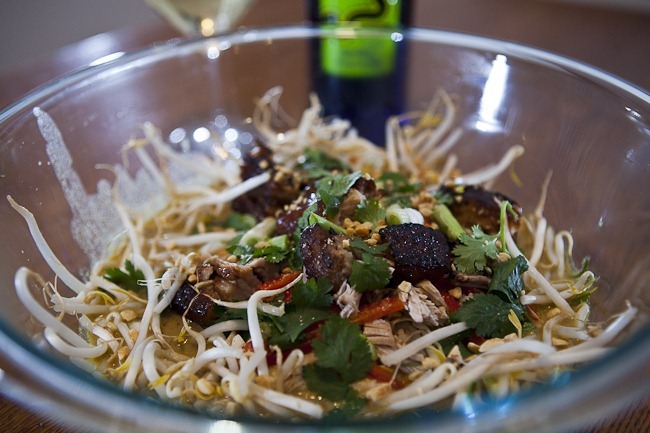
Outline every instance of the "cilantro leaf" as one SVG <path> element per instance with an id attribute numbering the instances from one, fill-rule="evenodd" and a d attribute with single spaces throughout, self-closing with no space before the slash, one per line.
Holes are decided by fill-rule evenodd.
<path id="1" fill-rule="evenodd" d="M 306 382 L 308 388 L 329 400 L 335 401 L 344 400 L 350 391 L 349 384 L 341 380 L 336 370 L 332 368 L 320 368 L 314 364 L 310 364 L 303 367 L 302 375 Z"/>
<path id="2" fill-rule="evenodd" d="M 377 199 L 370 197 L 372 198 L 362 200 L 357 206 L 355 212 L 353 216 L 354 220 L 365 222 L 369 222 L 375 226 L 379 223 L 380 220 L 384 220 L 386 216 L 386 211 Z"/>
<path id="3" fill-rule="evenodd" d="M 476 225 L 472 227 L 472 234 L 463 233 L 458 237 L 459 242 L 452 251 L 455 256 L 454 263 L 459 271 L 465 273 L 473 273 L 484 269 L 487 265 L 488 258 L 497 259 L 499 250 L 496 244 L 498 237 L 495 235 L 488 235 L 484 233 L 480 226 Z"/>
<path id="4" fill-rule="evenodd" d="M 315 213 L 318 209 L 318 203 L 314 202 L 307 207 L 302 214 L 298 220 L 298 227 L 297 232 L 299 238 L 300 230 L 301 230 L 307 227 L 312 223 L 309 222 L 311 215 Z"/>
<path id="5" fill-rule="evenodd" d="M 144 285 L 139 284 L 139 281 L 145 280 L 145 274 L 140 270 L 135 268 L 133 264 L 130 260 L 126 260 L 124 267 L 124 271 L 119 268 L 111 268 L 106 270 L 104 276 L 105 279 L 117 285 L 126 290 L 138 293 L 142 292 L 146 289 Z"/>
<path id="6" fill-rule="evenodd" d="M 370 343 L 363 335 L 359 326 L 339 316 L 332 316 L 320 329 L 320 337 L 312 341 L 312 347 L 317 359 L 315 365 L 321 370 L 326 371 L 330 370 L 336 372 L 337 380 L 346 384 L 350 384 L 365 377 L 373 363 Z"/>
<path id="7" fill-rule="evenodd" d="M 264 257 L 268 262 L 277 264 L 281 262 L 288 256 L 290 251 L 274 245 L 269 245 L 258 248 L 255 248 L 251 258 L 257 258 Z"/>
<path id="8" fill-rule="evenodd" d="M 302 170 L 306 171 L 307 177 L 316 178 L 331 174 L 332 171 L 338 171 L 349 172 L 350 168 L 342 161 L 330 156 L 323 151 L 309 148 L 305 151 L 304 160 L 299 166 Z"/>
<path id="9" fill-rule="evenodd" d="M 380 244 L 373 246 L 369 245 L 360 238 L 356 237 L 350 241 L 350 247 L 374 255 L 380 255 L 389 247 L 389 243 Z"/>
<path id="10" fill-rule="evenodd" d="M 267 240 L 268 245 L 257 247 L 241 244 L 241 236 L 234 238 L 226 249 L 230 253 L 238 257 L 244 265 L 254 258 L 259 258 L 264 257 L 269 263 L 280 263 L 291 256 L 292 250 L 288 235 L 281 235 Z"/>
<path id="11" fill-rule="evenodd" d="M 305 335 L 302 333 L 313 324 L 323 321 L 332 316 L 332 311 L 315 308 L 307 308 L 295 309 L 291 308 L 287 305 L 288 312 L 281 316 L 269 316 L 270 320 L 264 320 L 270 324 L 263 329 L 263 334 L 266 341 L 271 345 L 276 345 L 284 350 L 292 348 L 296 344 L 305 340 Z"/>
<path id="12" fill-rule="evenodd" d="M 475 294 L 472 298 L 463 302 L 460 307 L 454 314 L 454 319 L 465 322 L 469 327 L 474 329 L 477 335 L 485 337 L 503 337 L 509 334 L 517 331 L 515 327 L 510 321 L 508 317 L 510 310 L 514 311 L 518 318 L 522 319 L 524 311 L 520 304 L 516 303 L 504 302 L 499 296 L 491 294 Z"/>
<path id="13" fill-rule="evenodd" d="M 291 289 L 291 303 L 298 307 L 329 308 L 332 304 L 334 300 L 333 296 L 329 293 L 333 290 L 333 284 L 326 278 L 320 278 L 318 279 L 312 278 L 306 282 L 300 282 Z"/>
<path id="14" fill-rule="evenodd" d="M 216 319 L 211 323 L 218 323 L 230 320 L 247 320 L 247 313 L 246 309 L 239 309 L 229 308 L 221 306 L 215 304 L 212 308 L 215 314 Z"/>
<path id="15" fill-rule="evenodd" d="M 475 294 L 472 299 L 466 300 L 454 314 L 454 319 L 466 322 L 469 327 L 474 329 L 477 335 L 488 337 L 502 337 L 517 330 L 508 317 L 511 310 L 521 322 L 524 318 L 524 309 L 519 299 L 523 284 L 522 274 L 528 269 L 527 261 L 522 255 L 507 261 L 494 265 L 492 278 L 488 286 L 488 294 Z"/>
<path id="16" fill-rule="evenodd" d="M 397 172 L 385 172 L 379 177 L 378 181 L 383 185 L 384 189 L 391 193 L 417 193 L 422 187 L 422 182 L 415 182 L 411 183 L 405 176 Z"/>
<path id="17" fill-rule="evenodd" d="M 326 208 L 326 214 L 330 216 L 334 215 L 338 210 L 341 204 L 341 199 L 362 175 L 363 174 L 359 171 L 348 174 L 340 174 L 338 173 L 325 176 L 316 181 L 317 192 Z"/>
<path id="18" fill-rule="evenodd" d="M 523 256 L 519 256 L 492 266 L 493 274 L 488 287 L 488 292 L 501 297 L 504 301 L 513 302 L 519 302 L 519 298 L 524 285 L 522 275 L 528 268 L 528 264 L 526 260 Z"/>
<path id="19" fill-rule="evenodd" d="M 257 223 L 255 219 L 251 214 L 239 213 L 231 213 L 221 225 L 226 228 L 231 228 L 237 231 L 246 231 L 252 228 Z"/>
<path id="20" fill-rule="evenodd" d="M 328 368 L 320 368 L 313 364 L 310 364 L 303 367 L 303 376 L 309 389 L 313 390 L 317 390 L 320 395 L 327 399 L 338 403 L 336 408 L 327 413 L 326 418 L 328 419 L 343 420 L 348 419 L 360 412 L 365 407 L 367 400 L 359 396 L 356 391 L 340 380 L 336 370 Z"/>
<path id="21" fill-rule="evenodd" d="M 353 260 L 351 274 L 348 280 L 351 286 L 357 291 L 362 293 L 368 291 L 382 288 L 386 286 L 390 280 L 391 276 L 391 272 L 388 262 L 384 259 L 373 255 L 369 253 L 363 252 L 361 261 L 357 260 Z"/>
<path id="22" fill-rule="evenodd" d="M 386 197 L 381 201 L 387 206 L 393 204 L 397 204 L 403 207 L 411 207 L 411 199 L 414 194 L 421 190 L 422 186 L 422 182 L 415 182 L 411 183 L 404 175 L 396 172 L 385 172 L 376 180 L 383 188 L 387 193 Z"/>
<path id="23" fill-rule="evenodd" d="M 254 247 L 245 245 L 237 244 L 230 244 L 226 249 L 230 254 L 237 256 L 241 261 L 244 264 L 248 263 L 253 257 L 255 249 Z"/>
<path id="24" fill-rule="evenodd" d="M 349 419 L 363 410 L 368 401 L 368 400 L 358 395 L 353 389 L 349 389 L 348 393 L 345 395 L 343 400 L 339 401 L 339 405 L 327 413 L 325 417 L 326 419 L 341 420 Z"/>
<path id="25" fill-rule="evenodd" d="M 448 206 L 452 205 L 454 202 L 452 194 L 451 194 L 440 189 L 437 189 L 433 195 L 436 200 L 436 202 Z"/>
<path id="26" fill-rule="evenodd" d="M 334 285 L 326 278 L 316 279 L 312 278 L 306 282 L 300 282 L 291 289 L 291 301 L 285 305 L 286 314 L 272 318 L 272 326 L 265 328 L 265 337 L 269 344 L 278 346 L 282 349 L 288 349 L 305 339 L 303 332 L 313 324 L 327 319 L 333 314 L 330 308 L 335 299 L 331 294 Z"/>

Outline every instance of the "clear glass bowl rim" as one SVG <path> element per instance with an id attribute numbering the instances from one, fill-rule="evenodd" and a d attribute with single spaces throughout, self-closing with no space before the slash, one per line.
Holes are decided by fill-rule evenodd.
<path id="1" fill-rule="evenodd" d="M 447 411 L 429 411 L 387 419 L 347 423 L 329 422 L 295 422 L 275 421 L 271 423 L 252 417 L 222 417 L 154 400 L 136 393 L 128 393 L 88 375 L 79 375 L 79 371 L 68 363 L 39 350 L 0 318 L 0 338 L 5 356 L 16 363 L 22 371 L 32 371 L 37 382 L 46 387 L 66 386 L 68 395 L 77 400 L 79 405 L 102 411 L 99 402 L 112 402 L 121 408 L 125 420 L 135 420 L 145 415 L 160 417 L 156 422 L 161 428 L 177 426 L 194 429 L 198 432 L 219 431 L 219 422 L 236 422 L 239 432 L 257 431 L 262 426 L 270 431 L 284 432 L 293 427 L 299 430 L 324 427 L 342 431 L 358 428 L 375 432 L 392 431 L 398 426 L 408 424 L 412 431 L 429 431 L 434 424 L 442 431 L 458 431 L 454 428 L 473 426 L 472 431 L 491 431 L 507 425 L 518 412 L 518 422 L 525 426 L 525 413 L 542 408 L 557 408 L 559 404 L 556 393 L 562 387 L 563 402 L 583 399 L 606 386 L 612 386 L 632 371 L 645 369 L 650 357 L 650 324 L 646 325 L 610 354 L 573 373 L 567 383 L 551 383 L 534 387 L 496 404 L 477 406 L 470 415 Z M 175 38 L 103 63 L 99 62 L 58 78 L 35 89 L 0 112 L 0 128 L 12 121 L 14 117 L 67 87 L 88 80 L 101 79 L 105 73 L 116 73 L 126 68 L 138 67 L 186 52 L 193 52 L 210 43 L 237 45 L 270 40 L 307 39 L 337 35 L 336 30 L 301 25 L 294 26 L 245 29 L 208 38 Z M 357 34 L 369 36 L 384 36 L 388 33 L 408 39 L 502 54 L 588 78 L 598 85 L 606 84 L 646 105 L 650 105 L 650 93 L 613 75 L 581 62 L 539 49 L 507 41 L 451 31 L 419 28 L 391 29 L 359 29 Z M 647 371 L 637 388 L 629 391 L 629 400 L 639 397 L 648 379 Z M 83 396 L 73 396 L 70 391 L 83 389 Z M 28 394 L 38 395 L 38 389 L 23 389 Z M 620 408 L 624 402 L 612 403 L 610 410 Z M 616 371 L 612 373 L 611 365 L 617 365 Z M 114 412 L 107 411 L 107 417 L 114 416 Z M 81 420 L 93 424 L 92 419 Z"/>

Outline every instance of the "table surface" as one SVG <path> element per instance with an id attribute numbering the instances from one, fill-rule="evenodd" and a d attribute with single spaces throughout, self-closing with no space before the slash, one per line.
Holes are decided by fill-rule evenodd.
<path id="1" fill-rule="evenodd" d="M 650 89 L 650 15 L 567 4 L 552 1 L 518 0 L 425 0 L 415 2 L 413 9 L 413 25 L 452 30 L 502 39 L 542 49 L 575 59 L 611 73 L 640 88 Z M 0 75 L 0 108 L 10 104 L 32 89 L 113 52 L 136 50 L 180 35 L 161 20 L 142 27 L 121 29 L 81 41 L 55 52 L 50 56 Z M 54 421 L 46 419 L 23 403 L 17 403 L 0 395 L 0 431 L 8 433 L 82 433 L 84 429 L 65 427 Z M 637 433 L 650 431 L 650 396 L 633 403 L 619 413 L 600 419 L 595 419 L 573 433 Z M 306 17 L 303 0 L 276 0 L 256 3 L 240 23 L 247 27 L 292 24 L 299 23 Z"/>

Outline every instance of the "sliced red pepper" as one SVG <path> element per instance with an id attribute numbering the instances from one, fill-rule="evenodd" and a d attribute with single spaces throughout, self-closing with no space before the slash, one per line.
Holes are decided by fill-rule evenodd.
<path id="1" fill-rule="evenodd" d="M 285 286 L 294 280 L 300 275 L 301 271 L 295 271 L 290 273 L 281 275 L 273 279 L 263 283 L 259 285 L 258 290 L 274 290 L 279 289 Z"/>
<path id="2" fill-rule="evenodd" d="M 458 309 L 460 305 L 460 304 L 459 300 L 455 298 L 449 293 L 445 291 L 442 291 L 441 294 L 446 304 L 448 313 L 452 313 Z"/>
<path id="3" fill-rule="evenodd" d="M 488 339 L 485 337 L 479 336 L 474 333 L 473 335 L 469 337 L 467 341 L 470 342 L 471 342 L 479 346 L 480 346 Z"/>
<path id="4" fill-rule="evenodd" d="M 394 389 L 401 389 L 406 385 L 400 376 L 394 376 L 394 371 L 392 368 L 382 365 L 378 364 L 374 364 L 368 372 L 368 376 L 380 382 L 386 383 L 391 382 L 391 387 Z"/>
<path id="5" fill-rule="evenodd" d="M 404 309 L 405 305 L 398 297 L 387 297 L 373 303 L 367 305 L 361 309 L 358 313 L 351 321 L 354 323 L 363 324 L 368 323 Z"/>

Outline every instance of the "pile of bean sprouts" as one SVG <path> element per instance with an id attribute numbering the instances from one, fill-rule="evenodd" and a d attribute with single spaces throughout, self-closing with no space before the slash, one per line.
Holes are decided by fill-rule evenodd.
<path id="1" fill-rule="evenodd" d="M 182 161 L 152 124 L 143 125 L 144 138 L 127 145 L 165 192 L 166 206 L 152 217 L 128 208 L 115 192 L 114 200 L 124 231 L 103 259 L 95 263 L 86 282 L 79 279 L 54 255 L 31 213 L 8 196 L 11 206 L 24 217 L 38 249 L 56 276 L 51 282 L 24 266 L 15 275 L 15 288 L 22 303 L 44 328 L 43 334 L 50 346 L 83 367 L 120 384 L 124 389 L 155 393 L 163 400 L 172 400 L 226 413 L 241 411 L 285 418 L 323 418 L 329 408 L 306 392 L 300 369 L 311 360 L 309 355 L 296 348 L 287 355 L 275 347 L 265 348 L 258 320 L 258 311 L 280 316 L 285 309 L 264 300 L 289 290 L 303 275 L 278 290 L 256 292 L 247 300 L 236 302 L 213 301 L 218 305 L 247 311 L 247 320 L 230 320 L 202 329 L 180 316 L 177 328 L 166 329 L 163 317 L 174 296 L 192 270 L 206 258 L 224 248 L 236 234 L 232 231 L 211 231 L 201 225 L 202 215 L 228 212 L 229 202 L 270 180 L 268 172 L 241 182 L 239 174 L 221 168 L 224 160 L 216 156 L 193 167 L 210 178 L 210 185 L 189 187 L 173 184 L 160 161 Z M 589 303 L 572 306 L 569 300 L 593 289 L 597 278 L 589 271 L 573 277 L 566 258 L 572 256 L 573 238 L 568 231 L 556 231 L 548 225 L 543 212 L 547 182 L 536 210 L 523 219 L 516 243 L 506 229 L 507 252 L 514 258 L 528 252 L 522 305 L 547 305 L 540 329 L 535 336 L 522 336 L 521 330 L 504 338 L 487 340 L 467 359 L 443 352 L 438 342 L 468 329 L 466 323 L 455 323 L 416 337 L 382 359 L 385 364 L 399 368 L 403 361 L 424 352 L 428 368 L 418 370 L 404 388 L 377 396 L 366 416 L 395 413 L 425 407 L 447 400 L 459 405 L 478 381 L 499 397 L 514 392 L 524 384 L 542 380 L 558 367 L 568 368 L 604 355 L 612 342 L 634 317 L 637 309 L 631 306 L 604 325 L 589 322 Z M 440 91 L 425 110 L 392 117 L 386 124 L 386 147 L 381 149 L 359 136 L 344 119 L 325 119 L 316 96 L 294 129 L 278 132 L 271 126 L 279 111 L 280 89 L 272 89 L 260 99 L 252 119 L 261 140 L 272 149 L 278 164 L 296 162 L 309 146 L 341 157 L 351 168 L 377 174 L 384 170 L 399 171 L 423 182 L 431 192 L 443 184 L 489 185 L 525 153 L 523 146 L 514 146 L 500 156 L 497 162 L 476 171 L 460 174 L 453 148 L 464 132 L 457 126 L 457 108 L 449 95 Z M 104 279 L 105 269 L 122 266 L 127 259 L 145 274 L 146 293 L 139 296 Z M 62 316 L 76 317 L 80 331 L 64 325 Z M 276 351 L 277 365 L 267 365 L 267 351 Z M 239 331 L 248 331 L 251 341 L 249 349 Z M 41 306 L 44 293 L 48 306 Z"/>

